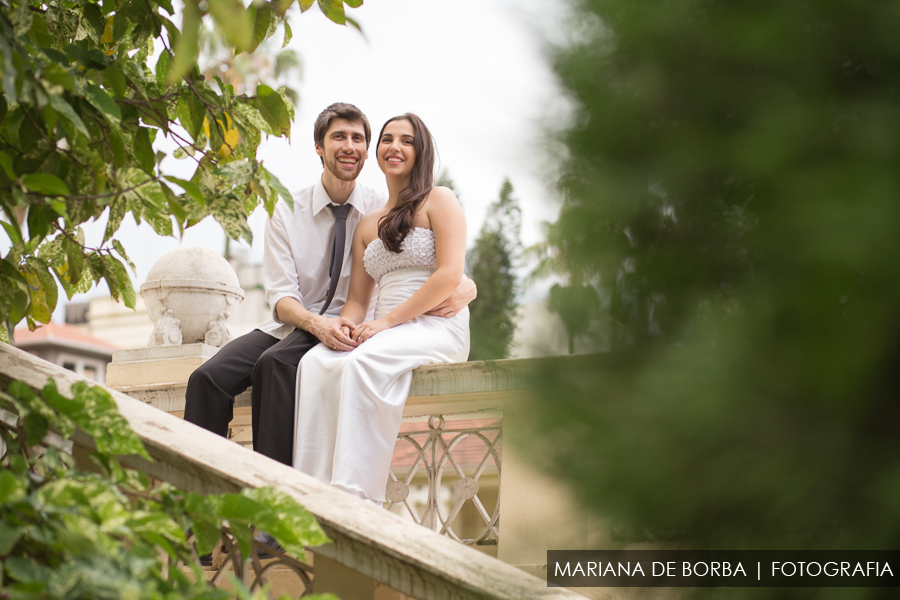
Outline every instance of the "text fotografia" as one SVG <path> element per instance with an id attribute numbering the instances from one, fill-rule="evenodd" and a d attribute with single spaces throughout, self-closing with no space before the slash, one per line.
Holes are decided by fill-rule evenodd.
<path id="1" fill-rule="evenodd" d="M 548 586 L 581 587 L 900 587 L 900 552 L 886 551 L 730 551 L 656 550 L 622 550 L 618 551 L 548 551 L 547 574 Z"/>
<path id="2" fill-rule="evenodd" d="M 799 575 L 840 577 L 873 576 L 894 576 L 889 563 L 867 562 L 864 568 L 863 563 L 829 561 L 824 564 L 817 562 L 783 562 L 774 561 L 770 563 L 772 577 L 779 575 L 789 576 Z M 747 577 L 747 573 L 741 561 L 736 563 L 714 561 L 706 562 L 697 562 L 683 561 L 679 565 L 678 561 L 658 562 L 653 561 L 650 574 L 654 577 L 674 577 L 679 576 L 686 577 L 725 577 L 738 576 Z M 586 563 L 576 562 L 559 562 L 554 565 L 554 575 L 559 577 L 580 576 L 602 577 L 606 576 L 623 577 L 645 576 L 644 570 L 640 562 L 628 563 L 597 562 L 587 561 Z M 757 562 L 757 577 L 760 577 L 761 563 Z"/>

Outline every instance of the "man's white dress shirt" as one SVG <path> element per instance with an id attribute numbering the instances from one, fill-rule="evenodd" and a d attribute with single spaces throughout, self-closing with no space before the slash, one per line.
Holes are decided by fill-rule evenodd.
<path id="1" fill-rule="evenodd" d="M 295 194 L 293 212 L 284 201 L 277 203 L 272 217 L 266 222 L 263 270 L 264 284 L 272 316 L 257 329 L 282 340 L 294 330 L 294 326 L 280 321 L 275 310 L 278 301 L 286 297 L 296 298 L 310 312 L 318 314 L 324 304 L 330 281 L 329 269 L 334 238 L 335 216 L 327 206 L 332 203 L 320 179 L 316 184 Z M 386 200 L 381 194 L 357 183 L 347 202 L 352 207 L 347 218 L 347 232 L 342 270 L 333 299 L 324 316 L 339 317 L 348 295 L 352 260 L 351 251 L 353 237 L 361 216 L 383 205 Z"/>

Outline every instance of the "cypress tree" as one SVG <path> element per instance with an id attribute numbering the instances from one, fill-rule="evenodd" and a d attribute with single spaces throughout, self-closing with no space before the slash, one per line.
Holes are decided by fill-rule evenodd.
<path id="1" fill-rule="evenodd" d="M 513 185 L 506 178 L 501 187 L 498 200 L 491 205 L 474 247 L 469 251 L 467 261 L 471 276 L 478 286 L 478 297 L 470 304 L 471 318 L 471 343 L 470 360 L 485 360 L 506 358 L 510 353 L 516 321 L 516 297 L 518 289 L 515 268 L 520 246 L 521 211 L 513 194 Z"/>

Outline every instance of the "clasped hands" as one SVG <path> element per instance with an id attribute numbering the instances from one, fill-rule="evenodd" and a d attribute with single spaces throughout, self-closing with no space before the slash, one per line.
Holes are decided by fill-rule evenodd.
<path id="1" fill-rule="evenodd" d="M 346 317 L 339 317 L 333 318 L 319 317 L 311 331 L 320 341 L 333 350 L 342 351 L 350 351 L 380 331 L 390 328 L 389 324 L 383 319 L 379 319 L 364 322 L 358 325 Z"/>
<path id="2" fill-rule="evenodd" d="M 308 331 L 314 335 L 329 348 L 339 351 L 350 351 L 379 332 L 389 329 L 391 325 L 384 318 L 364 322 L 358 325 L 346 317 L 340 317 L 332 318 L 319 316 Z M 475 284 L 469 278 L 464 278 L 462 284 L 444 301 L 425 314 L 430 316 L 453 317 L 470 303 L 476 296 Z"/>

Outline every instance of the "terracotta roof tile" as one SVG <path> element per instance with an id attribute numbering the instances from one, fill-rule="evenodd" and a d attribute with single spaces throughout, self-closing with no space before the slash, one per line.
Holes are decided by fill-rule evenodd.
<path id="1" fill-rule="evenodd" d="M 80 346 L 93 347 L 100 349 L 116 350 L 120 347 L 95 337 L 72 325 L 55 323 L 50 323 L 38 326 L 33 332 L 26 327 L 22 327 L 15 330 L 15 340 L 16 346 L 23 348 L 40 344 L 56 342 L 65 345 L 75 344 Z"/>
<path id="2" fill-rule="evenodd" d="M 493 443 L 499 432 L 494 430 L 481 432 L 485 439 L 478 435 L 463 435 L 452 449 L 452 455 L 461 468 L 467 472 L 477 467 L 485 456 L 489 443 Z M 460 430 L 480 429 L 488 427 L 499 427 L 503 421 L 498 418 L 447 421 L 444 427 L 445 431 L 442 436 L 448 446 L 461 434 Z M 410 468 L 418 458 L 418 449 L 408 440 L 400 439 L 395 445 L 392 461 L 392 467 L 398 475 L 396 468 Z M 429 429 L 425 422 L 414 422 L 401 425 L 401 435 L 415 432 L 419 435 L 411 436 L 413 441 L 421 446 L 427 442 Z M 443 446 L 439 446 L 436 460 L 440 463 L 443 456 Z M 454 470 L 453 464 L 447 461 L 445 469 Z M 494 467 L 494 460 L 492 456 L 488 461 L 488 467 Z M 497 453 L 501 454 L 502 441 L 497 447 Z M 431 460 L 431 451 L 427 450 L 427 460 Z"/>

